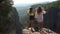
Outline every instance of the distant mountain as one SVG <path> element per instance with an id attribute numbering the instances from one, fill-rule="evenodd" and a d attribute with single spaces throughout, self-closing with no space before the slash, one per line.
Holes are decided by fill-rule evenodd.
<path id="1" fill-rule="evenodd" d="M 28 10 L 29 7 L 31 7 L 31 5 L 21 5 L 23 6 L 19 5 L 21 6 L 16 6 L 16 8 L 19 14 L 19 16 L 25 15 L 27 10 Z"/>
<path id="2" fill-rule="evenodd" d="M 44 6 L 52 2 L 47 2 L 45 3 L 41 3 L 35 4 L 31 6 L 33 9 L 34 12 L 35 10 L 35 8 L 39 6 Z"/>

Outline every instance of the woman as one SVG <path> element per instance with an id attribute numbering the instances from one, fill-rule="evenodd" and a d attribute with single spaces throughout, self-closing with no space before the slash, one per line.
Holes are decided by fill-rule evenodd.
<path id="1" fill-rule="evenodd" d="M 35 14 L 34 13 L 32 8 L 30 8 L 29 11 L 28 15 L 29 15 L 28 27 L 29 29 L 29 27 L 33 27 L 34 19 Z"/>
<path id="2" fill-rule="evenodd" d="M 38 7 L 36 12 L 35 13 L 35 18 L 38 24 L 38 28 L 41 29 L 43 26 L 42 21 L 43 23 L 43 14 L 47 13 L 43 10 L 43 8 L 42 7 Z"/>

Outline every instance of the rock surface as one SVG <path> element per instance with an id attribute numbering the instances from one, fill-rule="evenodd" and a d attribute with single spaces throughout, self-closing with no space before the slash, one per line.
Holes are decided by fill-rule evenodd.
<path id="1" fill-rule="evenodd" d="M 39 32 L 35 32 L 37 31 L 32 32 L 31 29 L 23 29 L 22 32 L 24 34 L 59 34 L 51 30 L 46 28 L 41 28 L 43 29 Z M 34 29 L 33 27 L 32 31 Z"/>

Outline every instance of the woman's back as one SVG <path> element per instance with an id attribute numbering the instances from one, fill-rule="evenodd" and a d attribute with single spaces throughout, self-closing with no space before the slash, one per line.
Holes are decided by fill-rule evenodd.
<path id="1" fill-rule="evenodd" d="M 36 20 L 42 22 L 43 20 L 43 14 L 47 13 L 44 11 L 42 11 L 39 15 L 36 10 L 35 14 L 35 18 L 38 19 Z"/>

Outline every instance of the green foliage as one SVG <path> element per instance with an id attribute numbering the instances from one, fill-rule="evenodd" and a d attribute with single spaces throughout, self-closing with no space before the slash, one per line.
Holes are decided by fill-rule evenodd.
<path id="1" fill-rule="evenodd" d="M 12 0 L 11 2 L 8 0 L 2 0 L 4 1 L 0 2 L 0 32 L 7 31 L 8 31 L 8 29 L 11 24 L 11 19 L 8 18 L 8 14 L 12 11 L 12 3 L 11 5 Z"/>
<path id="2" fill-rule="evenodd" d="M 46 10 L 52 7 L 56 7 L 60 8 L 60 1 L 54 1 L 56 2 L 49 3 L 45 5 L 42 6 L 46 9 L 44 10 Z"/>

